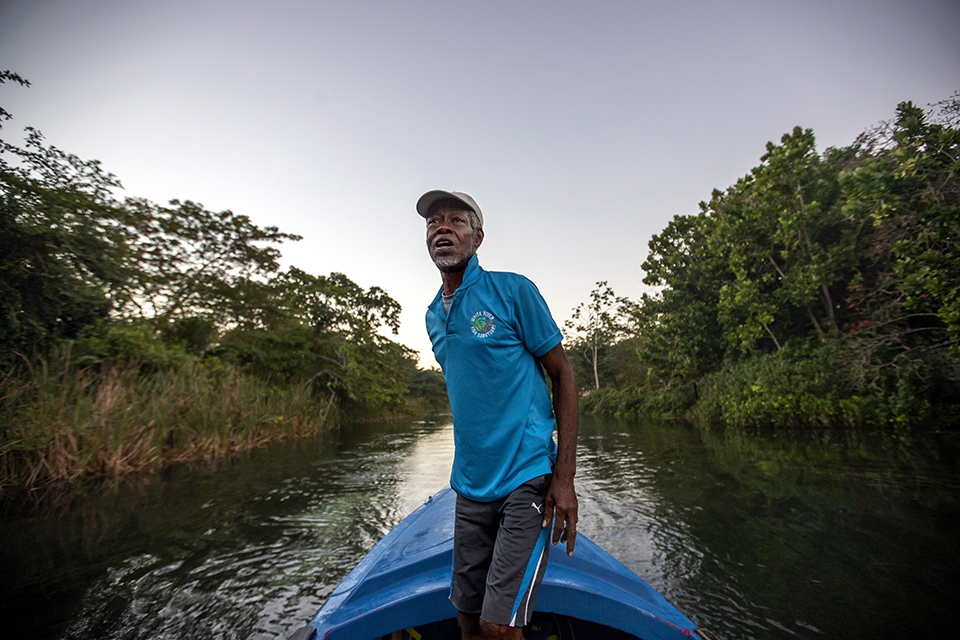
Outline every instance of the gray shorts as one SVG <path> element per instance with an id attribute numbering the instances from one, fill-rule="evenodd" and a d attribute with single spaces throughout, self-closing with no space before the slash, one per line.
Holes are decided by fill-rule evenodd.
<path id="1" fill-rule="evenodd" d="M 528 624 L 548 560 L 550 527 L 542 528 L 544 498 L 553 476 L 545 475 L 526 482 L 505 498 L 489 503 L 475 502 L 458 495 L 456 507 L 453 578 L 450 600 L 460 612 L 480 615 L 486 622 L 517 627 Z"/>

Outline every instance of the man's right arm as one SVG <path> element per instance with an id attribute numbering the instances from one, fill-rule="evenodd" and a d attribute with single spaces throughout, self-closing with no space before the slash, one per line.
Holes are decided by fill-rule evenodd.
<path id="1" fill-rule="evenodd" d="M 552 519 L 554 526 L 552 537 L 553 544 L 566 541 L 567 555 L 573 555 L 578 517 L 578 502 L 574 485 L 574 478 L 576 471 L 576 452 L 579 423 L 579 399 L 573 371 L 562 345 L 559 344 L 539 359 L 552 382 L 554 412 L 557 422 L 558 444 L 557 460 L 554 468 L 553 477 L 545 502 L 543 527 L 548 527 Z"/>

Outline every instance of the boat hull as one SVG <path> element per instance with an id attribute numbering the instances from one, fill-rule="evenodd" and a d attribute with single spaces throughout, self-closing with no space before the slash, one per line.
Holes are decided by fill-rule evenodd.
<path id="1" fill-rule="evenodd" d="M 299 640 L 314 637 L 329 640 L 371 640 L 383 637 L 431 637 L 435 633 L 450 634 L 446 630 L 457 614 L 449 599 L 452 563 L 455 494 L 448 486 L 407 517 L 370 551 L 335 590 L 315 617 L 293 637 Z M 575 554 L 570 558 L 564 553 L 552 553 L 536 600 L 534 625 L 563 625 L 566 617 L 590 625 L 602 625 L 644 640 L 689 638 L 701 635 L 695 624 L 670 604 L 654 589 L 584 535 L 579 533 Z M 415 630 L 413 635 L 402 636 L 405 629 Z"/>

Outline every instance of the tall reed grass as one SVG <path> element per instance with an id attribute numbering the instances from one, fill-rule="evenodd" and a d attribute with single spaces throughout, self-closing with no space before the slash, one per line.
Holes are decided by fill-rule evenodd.
<path id="1" fill-rule="evenodd" d="M 312 435 L 328 429 L 334 419 L 328 399 L 318 397 L 305 385 L 272 390 L 258 380 L 231 367 L 207 368 L 193 360 L 168 369 L 149 371 L 131 364 L 80 368 L 71 364 L 68 350 L 58 358 L 25 362 L 0 378 L 0 493 L 16 487 L 30 489 L 60 481 L 115 477 L 175 463 L 215 459 L 277 439 Z"/>

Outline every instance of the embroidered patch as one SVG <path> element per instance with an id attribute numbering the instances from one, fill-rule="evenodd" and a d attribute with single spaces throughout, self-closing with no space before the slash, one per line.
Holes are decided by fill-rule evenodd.
<path id="1" fill-rule="evenodd" d="M 493 334 L 495 330 L 494 317 L 492 313 L 488 311 L 480 311 L 473 315 L 471 319 L 471 331 L 476 337 L 485 338 Z"/>

